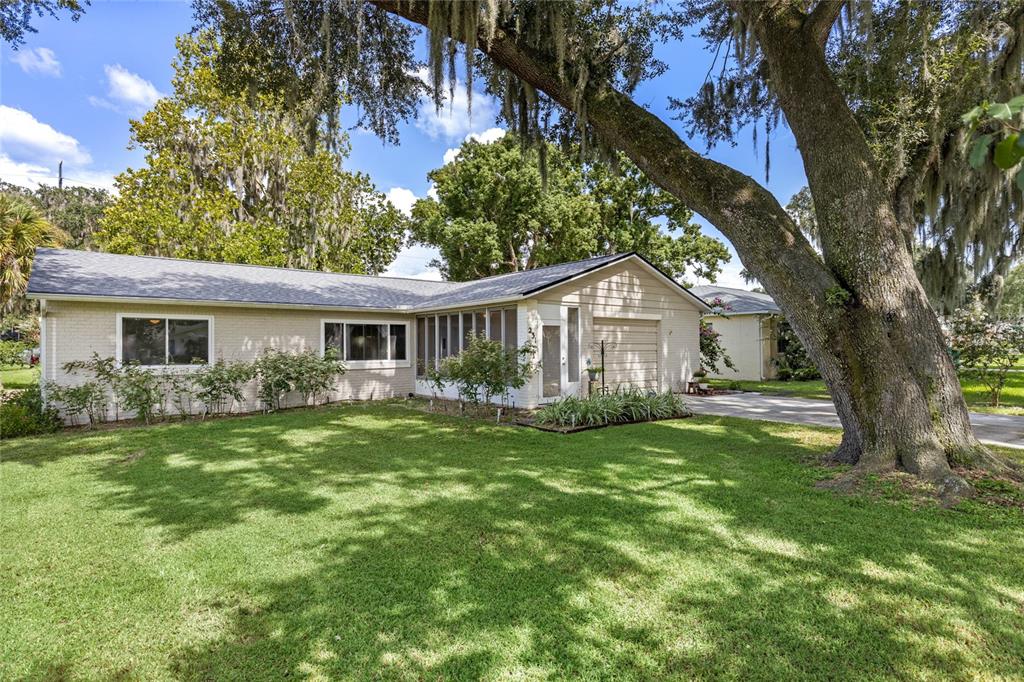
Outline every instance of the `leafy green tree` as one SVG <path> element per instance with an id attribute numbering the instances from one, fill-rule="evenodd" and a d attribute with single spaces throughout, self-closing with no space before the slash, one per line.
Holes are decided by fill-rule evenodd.
<path id="1" fill-rule="evenodd" d="M 689 271 L 712 280 L 730 256 L 723 242 L 701 234 L 690 210 L 669 194 L 653 185 L 632 163 L 623 158 L 617 173 L 604 164 L 581 164 L 577 154 L 565 154 L 551 144 L 541 151 L 509 135 L 491 145 L 467 140 L 456 159 L 429 173 L 438 197 L 420 200 L 413 208 L 412 240 L 439 248 L 442 257 L 436 264 L 447 278 L 459 281 L 538 267 L 596 255 L 637 251 L 667 272 L 680 277 Z"/>
<path id="2" fill-rule="evenodd" d="M 570 141 L 591 155 L 625 154 L 651 180 L 712 223 L 733 243 L 745 266 L 779 304 L 827 383 L 845 432 L 834 458 L 870 470 L 898 466 L 937 484 L 943 495 L 955 500 L 970 487 L 950 464 L 1013 468 L 977 442 L 940 326 L 915 269 L 911 235 L 924 224 L 937 226 L 936 235 L 986 206 L 993 209 L 970 223 L 997 235 L 990 243 L 1004 243 L 1001 217 L 1019 204 L 1019 192 L 1004 200 L 1004 185 L 970 173 L 956 147 L 963 134 L 960 115 L 978 101 L 1005 101 L 1006 90 L 1020 86 L 1024 2 L 849 3 L 832 0 L 652 3 L 587 0 L 583 2 L 372 0 L 362 3 L 295 3 L 282 0 L 195 0 L 200 22 L 221 28 L 231 44 L 250 46 L 219 65 L 222 76 L 240 85 L 239 73 L 262 87 L 297 88 L 312 95 L 302 103 L 313 121 L 338 115 L 342 93 L 397 125 L 421 92 L 394 72 L 410 63 L 417 41 L 395 18 L 426 28 L 431 93 L 440 107 L 463 54 L 467 90 L 481 77 L 488 93 L 501 100 L 501 119 L 514 131 L 538 139 Z M 636 98 L 640 82 L 691 66 L 658 60 L 659 43 L 688 38 L 693 31 L 724 59 L 698 92 L 669 101 L 675 115 L 709 143 L 734 142 L 740 130 L 771 130 L 784 122 L 796 140 L 813 200 L 820 245 L 815 248 L 772 194 L 753 178 L 694 150 L 661 116 Z M 389 51 L 347 49 L 327 27 L 345 30 L 389 43 Z M 368 74 L 380 74 L 381 91 L 352 93 L 347 84 Z M 955 250 L 973 230 L 965 229 L 950 244 Z"/>
<path id="3" fill-rule="evenodd" d="M 24 298 L 34 254 L 36 248 L 58 246 L 66 241 L 67 235 L 48 221 L 35 206 L 24 199 L 0 193 L 0 312 L 6 315 L 24 307 L 26 303 Z"/>
<path id="4" fill-rule="evenodd" d="M 91 249 L 104 211 L 114 200 L 106 189 L 77 186 L 72 186 L 60 188 L 48 185 L 41 185 L 33 190 L 6 183 L 0 182 L 0 193 L 17 195 L 26 198 L 36 205 L 51 223 L 69 235 L 64 247 L 75 249 Z"/>
<path id="5" fill-rule="evenodd" d="M 0 37 L 16 49 L 24 43 L 25 33 L 36 33 L 37 31 L 32 24 L 33 18 L 50 17 L 57 18 L 62 11 L 68 13 L 73 21 L 77 21 L 84 12 L 84 6 L 89 5 L 89 0 L 3 0 L 0 4 Z"/>
<path id="6" fill-rule="evenodd" d="M 218 88 L 211 69 L 219 49 L 211 33 L 179 38 L 172 96 L 161 100 L 141 120 L 132 122 L 132 143 L 146 150 L 146 167 L 129 170 L 117 177 L 118 198 L 105 212 L 97 239 L 103 248 L 113 252 L 375 274 L 382 272 L 394 259 L 404 235 L 404 219 L 362 174 L 345 172 L 340 165 L 348 143 L 342 134 L 310 145 L 300 121 L 286 111 L 277 95 L 244 96 L 227 93 Z"/>

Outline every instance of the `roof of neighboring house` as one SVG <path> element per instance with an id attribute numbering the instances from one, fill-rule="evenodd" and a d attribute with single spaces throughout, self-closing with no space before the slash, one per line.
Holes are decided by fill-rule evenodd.
<path id="1" fill-rule="evenodd" d="M 767 294 L 715 285 L 701 285 L 692 287 L 691 292 L 702 298 L 710 305 L 716 298 L 721 300 L 726 307 L 725 313 L 729 315 L 748 314 L 780 314 L 781 310 L 771 297 Z"/>
<path id="2" fill-rule="evenodd" d="M 465 282 L 441 282 L 428 280 L 347 274 L 247 265 L 47 248 L 37 249 L 28 286 L 28 295 L 33 298 L 136 299 L 278 305 L 323 308 L 345 308 L 383 310 L 426 310 L 521 298 L 627 258 L 637 258 L 674 283 L 684 295 L 703 307 L 702 301 L 641 257 L 633 253 L 609 255 Z"/>

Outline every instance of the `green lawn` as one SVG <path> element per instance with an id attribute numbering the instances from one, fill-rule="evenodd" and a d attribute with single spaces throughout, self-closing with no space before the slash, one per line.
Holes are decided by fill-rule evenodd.
<path id="1" fill-rule="evenodd" d="M 872 494 L 843 495 L 816 488 L 814 482 L 835 473 L 812 463 L 837 440 L 837 431 L 721 418 L 693 418 L 561 435 L 433 416 L 395 404 L 345 406 L 209 422 L 68 434 L 0 443 L 0 605 L 0 678 L 182 679 L 381 678 L 420 679 L 663 678 L 986 679 L 1018 677 L 1024 669 L 1024 511 L 968 501 L 953 511 L 901 499 L 900 486 L 889 481 Z"/>
<path id="2" fill-rule="evenodd" d="M 988 389 L 975 379 L 965 377 L 961 379 L 961 384 L 970 409 L 977 411 L 1024 415 L 1024 372 L 1009 373 L 1002 395 L 1000 408 L 989 408 L 988 403 Z M 739 383 L 740 390 L 797 397 L 830 400 L 830 394 L 822 381 L 741 381 L 737 382 L 723 379 L 711 379 L 707 381 L 713 386 L 723 389 Z"/>
<path id="3" fill-rule="evenodd" d="M 19 389 L 28 388 L 38 383 L 39 379 L 39 367 L 9 366 L 0 367 L 0 386 L 5 389 Z"/>

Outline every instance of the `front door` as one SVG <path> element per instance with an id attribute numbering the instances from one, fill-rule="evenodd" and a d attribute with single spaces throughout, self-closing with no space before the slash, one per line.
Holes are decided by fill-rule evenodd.
<path id="1" fill-rule="evenodd" d="M 557 398 L 561 395 L 562 372 L 561 326 L 553 324 L 542 324 L 542 347 L 541 351 L 542 377 L 542 398 Z"/>

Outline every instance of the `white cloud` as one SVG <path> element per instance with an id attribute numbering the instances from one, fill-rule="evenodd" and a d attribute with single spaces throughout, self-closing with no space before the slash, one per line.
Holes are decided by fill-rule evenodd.
<path id="1" fill-rule="evenodd" d="M 505 129 L 497 127 L 492 127 L 480 133 L 468 133 L 463 142 L 474 141 L 484 144 L 489 144 L 497 141 L 503 138 L 506 133 Z M 450 163 L 456 159 L 460 153 L 461 146 L 447 149 L 443 157 L 443 163 L 446 164 Z"/>
<path id="2" fill-rule="evenodd" d="M 411 216 L 411 209 L 418 198 L 410 189 L 399 187 L 393 187 L 387 191 L 385 195 L 389 202 L 398 210 L 407 216 Z"/>
<path id="3" fill-rule="evenodd" d="M 88 97 L 89 102 L 94 106 L 116 110 L 133 114 L 145 111 L 152 107 L 163 95 L 154 85 L 137 74 L 131 72 L 119 64 L 103 66 L 107 81 L 107 95 L 109 99 L 93 96 Z"/>
<path id="4" fill-rule="evenodd" d="M 28 112 L 0 104 L 0 144 L 5 154 L 22 161 L 27 160 L 37 164 L 43 163 L 56 165 L 61 160 L 79 165 L 89 164 L 92 160 L 89 154 L 74 137 L 67 135 L 56 130 L 51 126 L 38 120 Z"/>
<path id="5" fill-rule="evenodd" d="M 496 108 L 493 100 L 484 94 L 475 90 L 472 94 L 472 106 L 470 111 L 470 103 L 464 83 L 457 80 L 454 89 L 454 96 L 443 103 L 439 111 L 431 99 L 425 98 L 421 101 L 416 122 L 417 127 L 433 139 L 443 138 L 449 140 L 459 139 L 483 126 L 491 125 L 495 118 Z M 428 81 L 427 69 L 421 69 L 417 74 L 424 82 Z M 444 93 L 447 99 L 448 90 L 446 86 Z"/>
<path id="6" fill-rule="evenodd" d="M 62 67 L 53 50 L 43 47 L 38 48 L 22 49 L 17 51 L 9 58 L 15 63 L 26 73 L 35 73 L 55 77 L 60 77 L 62 73 Z"/>
<path id="7" fill-rule="evenodd" d="M 385 276 L 400 277 L 438 281 L 442 279 L 440 272 L 437 268 L 429 266 L 430 261 L 440 257 L 440 253 L 438 249 L 421 245 L 413 245 L 404 248 L 397 256 L 395 260 L 384 273 Z"/>

